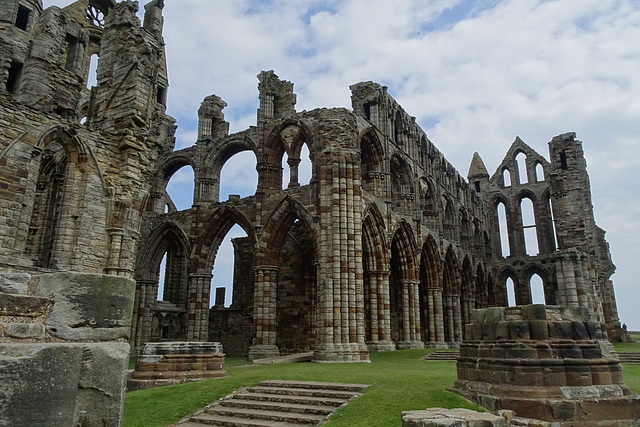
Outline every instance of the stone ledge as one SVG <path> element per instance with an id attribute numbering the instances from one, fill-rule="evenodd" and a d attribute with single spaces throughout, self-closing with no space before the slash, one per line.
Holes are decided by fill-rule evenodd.
<path id="1" fill-rule="evenodd" d="M 514 416 L 510 411 L 506 411 L 501 415 L 494 415 L 490 413 L 483 413 L 461 408 L 450 409 L 438 408 L 430 408 L 430 409 L 415 411 L 402 411 L 402 427 L 438 427 L 442 426 L 451 427 L 510 427 L 510 419 Z"/>
<path id="2" fill-rule="evenodd" d="M 26 317 L 35 318 L 46 315 L 55 302 L 51 299 L 46 297 L 41 297 L 3 293 L 0 299 L 0 316 Z"/>

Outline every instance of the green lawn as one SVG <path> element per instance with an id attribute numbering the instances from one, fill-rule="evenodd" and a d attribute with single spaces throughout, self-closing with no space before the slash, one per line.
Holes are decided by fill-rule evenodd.
<path id="1" fill-rule="evenodd" d="M 482 409 L 476 405 L 444 389 L 453 385 L 456 377 L 455 362 L 420 360 L 429 350 L 405 350 L 371 354 L 372 363 L 341 363 L 337 364 L 309 363 L 239 367 L 247 361 L 228 357 L 225 368 L 231 377 L 132 392 L 126 395 L 123 426 L 127 427 L 140 426 L 165 426 L 219 398 L 224 396 L 241 387 L 255 385 L 260 381 L 270 379 L 344 382 L 370 384 L 363 395 L 339 411 L 327 425 L 332 427 L 385 426 L 400 424 L 400 411 L 423 409 L 436 406 L 449 408 L 458 407 Z"/>
<path id="2" fill-rule="evenodd" d="M 640 342 L 636 341 L 637 342 L 627 343 L 613 343 L 614 347 L 618 352 L 622 351 L 623 352 L 640 352 Z M 640 337 L 635 337 L 637 338 L 635 339 L 640 338 Z"/>
<path id="3" fill-rule="evenodd" d="M 182 417 L 244 386 L 256 385 L 259 381 L 271 379 L 325 381 L 370 384 L 363 395 L 338 411 L 327 425 L 332 427 L 387 426 L 400 424 L 400 411 L 423 409 L 430 407 L 465 407 L 477 410 L 481 408 L 458 396 L 444 390 L 453 385 L 456 377 L 455 362 L 420 360 L 429 350 L 405 350 L 371 354 L 372 363 L 335 364 L 303 363 L 288 365 L 273 365 L 242 367 L 248 361 L 237 358 L 227 358 L 225 368 L 231 377 L 132 392 L 126 394 L 123 427 L 144 426 L 165 426 L 176 422 Z M 640 365 L 624 365 L 623 370 L 626 384 L 636 393 L 640 392 Z"/>

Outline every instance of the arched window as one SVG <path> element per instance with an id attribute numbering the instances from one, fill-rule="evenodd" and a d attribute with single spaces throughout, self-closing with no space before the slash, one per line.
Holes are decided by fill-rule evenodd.
<path id="1" fill-rule="evenodd" d="M 61 214 L 63 207 L 66 183 L 66 178 L 68 162 L 66 150 L 62 145 L 54 141 L 48 145 L 41 155 L 40 167 L 37 181 L 33 208 L 26 245 L 26 253 L 30 255 L 36 266 L 47 268 L 55 268 L 55 249 Z"/>
<path id="2" fill-rule="evenodd" d="M 511 174 L 509 170 L 510 169 L 505 168 L 502 173 L 503 181 L 503 185 L 504 187 L 508 187 L 511 186 Z"/>
<path id="3" fill-rule="evenodd" d="M 512 278 L 508 277 L 506 280 L 505 287 L 506 285 L 507 294 L 508 306 L 513 306 L 517 305 L 516 303 L 515 284 Z"/>
<path id="4" fill-rule="evenodd" d="M 507 257 L 511 255 L 510 248 L 509 239 L 509 235 L 507 223 L 506 208 L 503 202 L 499 202 L 497 206 L 497 210 L 499 230 L 501 247 L 501 254 L 503 257 Z"/>
<path id="5" fill-rule="evenodd" d="M 530 279 L 530 286 L 532 298 L 532 304 L 545 304 L 546 300 L 544 290 L 544 284 L 542 278 L 537 274 L 533 274 Z"/>
<path id="6" fill-rule="evenodd" d="M 161 261 L 159 274 L 158 281 L 159 286 L 158 287 L 157 300 L 159 301 L 163 301 L 164 299 L 164 288 L 166 271 L 167 253 L 166 251 Z"/>
<path id="7" fill-rule="evenodd" d="M 191 166 L 184 166 L 174 173 L 167 184 L 166 191 L 171 201 L 170 207 L 172 205 L 179 211 L 191 208 L 193 203 L 194 185 L 194 173 Z"/>
<path id="8" fill-rule="evenodd" d="M 210 305 L 229 307 L 233 302 L 234 275 L 237 263 L 235 250 L 232 240 L 238 238 L 247 237 L 246 232 L 236 223 L 228 232 L 219 247 L 216 256 L 212 271 L 213 277 L 211 282 Z M 224 296 L 225 294 L 224 302 L 220 301 L 216 301 L 216 288 L 225 288 Z"/>
<path id="9" fill-rule="evenodd" d="M 538 182 L 542 182 L 545 181 L 544 170 L 544 169 L 541 163 L 539 162 L 537 162 L 535 168 L 536 181 Z"/>
<path id="10" fill-rule="evenodd" d="M 550 197 L 547 200 L 548 205 L 551 218 L 552 228 L 553 231 L 552 236 L 554 250 L 557 250 L 559 246 L 558 241 L 559 243 L 559 239 L 557 238 L 556 221 L 554 216 L 553 207 Z"/>
<path id="11" fill-rule="evenodd" d="M 88 74 L 87 79 L 87 89 L 91 89 L 92 87 L 97 85 L 97 74 L 98 58 L 98 54 L 93 54 L 90 58 Z"/>
<path id="12" fill-rule="evenodd" d="M 242 198 L 255 194 L 258 180 L 258 176 L 256 168 L 256 159 L 253 151 L 243 151 L 233 156 L 225 162 L 220 174 L 220 180 L 219 201 L 224 201 L 228 200 L 230 195 L 237 195 Z"/>
<path id="13" fill-rule="evenodd" d="M 524 184 L 528 183 L 528 178 L 526 160 L 526 156 L 523 152 L 519 152 L 516 156 L 516 160 L 518 168 L 518 174 L 519 182 L 520 184 Z"/>
<path id="14" fill-rule="evenodd" d="M 302 185 L 308 185 L 311 178 L 312 166 L 308 149 L 307 144 L 303 144 L 300 153 L 300 159 L 289 158 L 287 153 L 283 154 L 282 165 L 283 172 L 282 187 L 283 189 L 295 187 Z"/>
<path id="15" fill-rule="evenodd" d="M 537 231 L 535 219 L 534 206 L 532 200 L 527 197 L 521 198 L 520 206 L 522 218 L 522 225 L 524 233 L 525 245 L 525 250 L 527 255 L 536 255 L 539 253 L 539 249 L 537 237 Z"/>

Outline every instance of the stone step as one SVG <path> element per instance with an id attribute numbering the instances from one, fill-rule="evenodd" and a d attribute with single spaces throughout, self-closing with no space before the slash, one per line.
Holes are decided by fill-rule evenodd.
<path id="1" fill-rule="evenodd" d="M 255 393 L 249 392 L 239 393 L 234 397 L 243 400 L 252 400 L 302 404 L 311 405 L 317 405 L 338 407 L 345 403 L 345 399 L 339 398 L 319 397 L 276 394 Z"/>
<path id="2" fill-rule="evenodd" d="M 437 351 L 427 355 L 424 360 L 436 360 L 455 361 L 460 356 L 460 352 L 458 351 Z"/>
<path id="3" fill-rule="evenodd" d="M 215 405 L 204 412 L 191 417 L 191 421 L 196 421 L 207 424 L 218 416 L 244 418 L 254 420 L 264 420 L 280 422 L 286 422 L 294 424 L 311 425 L 315 425 L 326 418 L 324 415 L 295 413 L 272 410 L 258 410 L 228 407 L 219 405 Z"/>
<path id="4" fill-rule="evenodd" d="M 221 401 L 219 406 L 237 408 L 242 409 L 267 410 L 305 414 L 321 415 L 325 416 L 330 414 L 336 409 L 335 407 L 318 405 L 308 405 L 296 403 L 286 403 L 270 401 L 265 401 L 241 399 L 236 399 L 238 398 Z"/>
<path id="5" fill-rule="evenodd" d="M 313 426 L 319 425 L 326 421 L 339 407 L 360 394 L 367 385 L 357 384 L 271 380 L 262 382 L 256 387 L 250 387 L 239 390 L 228 396 L 214 403 L 179 423 L 177 427 L 202 427 L 203 425 L 218 426 L 258 427 Z"/>
<path id="6" fill-rule="evenodd" d="M 206 426 L 233 427 L 296 427 L 305 426 L 302 424 L 297 424 L 265 420 L 255 420 L 232 417 L 216 416 L 212 416 L 207 418 L 206 422 L 200 422 L 188 421 L 180 424 L 176 427 L 201 427 Z"/>
<path id="7" fill-rule="evenodd" d="M 258 386 L 254 387 L 248 387 L 247 390 L 254 393 L 282 395 L 311 397 L 324 398 L 341 399 L 345 401 L 349 400 L 354 396 L 354 392 L 343 391 L 337 390 L 315 389 L 288 388 L 282 387 L 273 387 Z"/>
<path id="8" fill-rule="evenodd" d="M 307 381 L 274 380 L 269 380 L 260 382 L 261 386 L 277 387 L 296 388 L 310 389 L 329 390 L 349 391 L 358 393 L 365 389 L 368 385 L 358 384 L 321 382 Z"/>
<path id="9" fill-rule="evenodd" d="M 640 364 L 640 352 L 619 352 L 617 353 L 620 363 L 631 364 Z"/>
<path id="10" fill-rule="evenodd" d="M 279 364 L 291 363 L 310 362 L 313 357 L 313 352 L 307 352 L 303 353 L 300 353 L 269 358 L 261 359 L 255 359 L 252 363 L 256 365 Z"/>

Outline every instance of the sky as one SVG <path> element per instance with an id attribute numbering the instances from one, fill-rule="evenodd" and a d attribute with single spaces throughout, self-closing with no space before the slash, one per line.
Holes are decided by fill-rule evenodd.
<path id="1" fill-rule="evenodd" d="M 298 111 L 324 107 L 350 107 L 349 85 L 368 80 L 388 86 L 388 92 L 400 103 L 459 172 L 465 177 L 474 151 L 478 151 L 492 175 L 517 135 L 548 159 L 548 143 L 554 135 L 573 131 L 583 143 L 591 184 L 596 223 L 605 230 L 617 270 L 613 277 L 620 317 L 630 330 L 640 330 L 640 288 L 637 284 L 640 228 L 640 197 L 635 173 L 640 165 L 640 2 L 633 0 L 465 0 L 213 0 L 165 0 L 165 37 L 169 78 L 167 112 L 178 120 L 177 149 L 193 145 L 197 134 L 197 109 L 206 95 L 215 93 L 229 104 L 223 111 L 233 133 L 255 124 L 258 104 L 257 73 L 272 69 L 280 78 L 294 82 Z M 251 195 L 255 189 L 255 171 L 246 165 L 254 159 L 233 157 L 223 170 L 221 194 Z M 173 177 L 178 188 L 191 179 L 187 173 Z M 215 271 L 213 279 L 230 282 L 231 278 Z M 45 5 L 67 5 L 70 1 L 45 1 Z"/>

